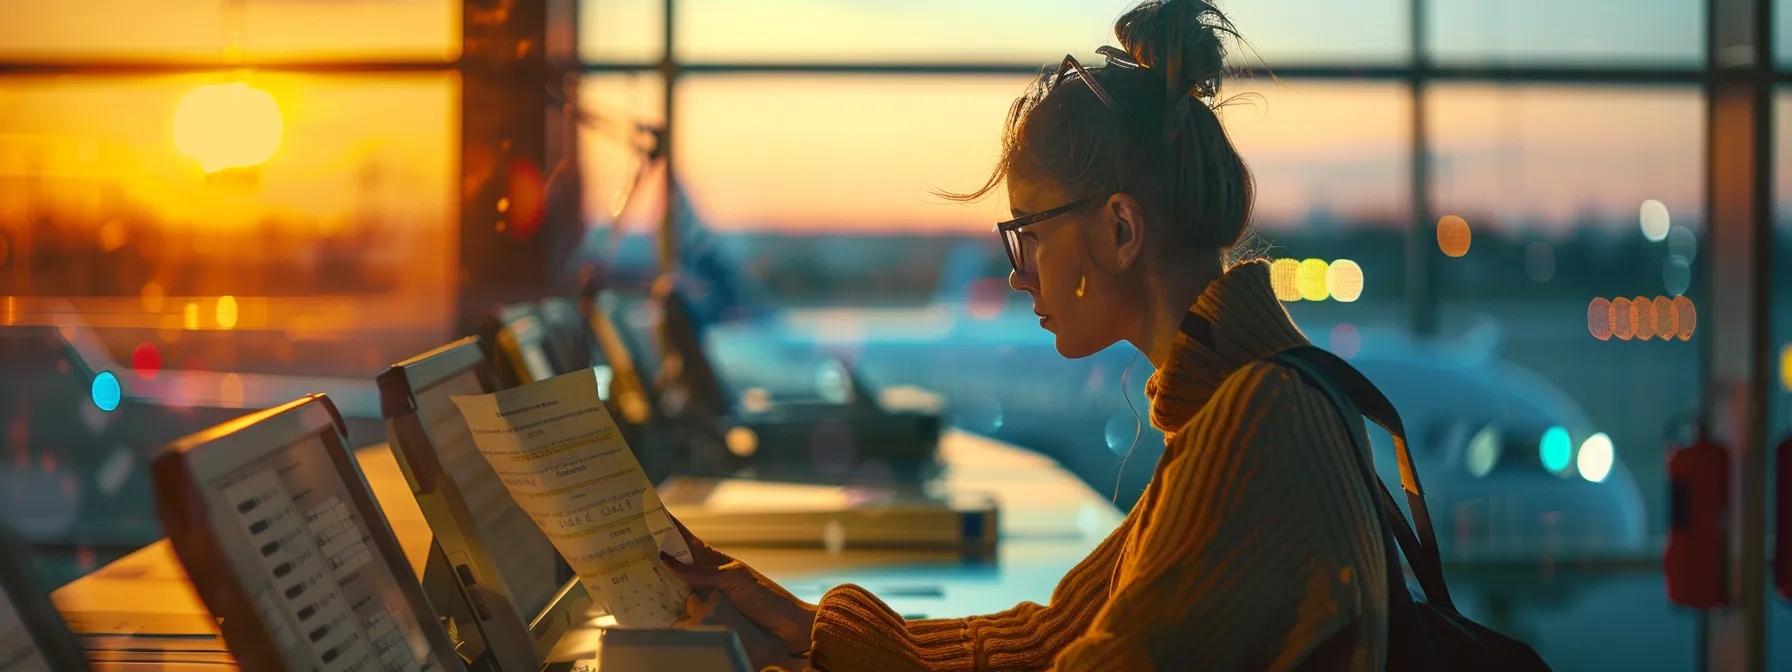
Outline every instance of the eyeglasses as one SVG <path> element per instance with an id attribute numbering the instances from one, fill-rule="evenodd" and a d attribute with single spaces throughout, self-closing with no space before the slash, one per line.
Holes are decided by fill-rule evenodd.
<path id="1" fill-rule="evenodd" d="M 1035 224 L 1105 201 L 1108 196 L 1099 196 L 1084 199 L 1065 205 L 1034 213 L 1012 220 L 996 224 L 995 230 L 1002 241 L 1013 269 L 1021 274 L 1026 272 L 1026 260 L 1031 251 L 1024 248 L 1019 230 L 1025 227 Z"/>
<path id="2" fill-rule="evenodd" d="M 1083 199 L 1072 203 L 996 224 L 995 230 L 1002 242 L 1015 272 L 1026 272 L 1025 261 L 1029 251 L 1023 249 L 1019 229 L 1107 200 L 1108 194 Z M 1108 109 L 1116 114 L 1122 114 L 1108 93 L 1072 55 L 1067 54 L 1047 86 L 1054 88 L 1063 82 L 1067 74 L 1074 73 Z M 1109 46 L 1103 46 L 1096 51 L 1106 58 L 1109 66 L 1137 69 L 1142 67 L 1122 50 Z"/>

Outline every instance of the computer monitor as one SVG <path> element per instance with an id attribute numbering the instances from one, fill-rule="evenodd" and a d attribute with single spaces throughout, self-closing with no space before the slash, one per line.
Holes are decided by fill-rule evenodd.
<path id="1" fill-rule="evenodd" d="M 27 548 L 11 529 L 0 523 L 0 672 L 85 672 L 89 669 L 78 641 L 54 606 L 39 580 Z"/>
<path id="2" fill-rule="evenodd" d="M 592 599 L 552 544 L 514 500 L 476 447 L 468 426 L 450 397 L 491 393 L 496 389 L 493 373 L 475 338 L 469 337 L 393 366 L 377 377 L 390 447 L 434 535 L 436 544 L 423 581 L 433 602 L 464 602 L 475 617 L 457 625 L 464 641 L 476 633 L 502 670 L 536 670 L 562 633 L 587 619 Z"/>
<path id="3" fill-rule="evenodd" d="M 460 672 L 463 666 L 345 441 L 341 416 L 324 394 L 311 396 L 231 421 L 173 442 L 153 463 L 157 508 L 171 544 L 203 602 L 212 613 L 241 669 L 280 671 L 414 670 Z"/>

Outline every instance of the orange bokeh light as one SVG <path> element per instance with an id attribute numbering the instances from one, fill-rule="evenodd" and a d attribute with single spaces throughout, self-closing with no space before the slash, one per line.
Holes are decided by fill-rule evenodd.
<path id="1" fill-rule="evenodd" d="M 1472 241 L 1472 232 L 1466 220 L 1459 216 L 1453 215 L 1447 215 L 1440 219 L 1437 226 L 1437 239 L 1440 250 L 1446 255 L 1452 257 L 1461 257 L 1466 255 L 1470 248 Z"/>

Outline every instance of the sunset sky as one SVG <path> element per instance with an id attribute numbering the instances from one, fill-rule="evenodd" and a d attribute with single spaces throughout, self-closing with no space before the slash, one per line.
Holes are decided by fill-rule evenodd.
<path id="1" fill-rule="evenodd" d="M 680 86 L 678 159 L 695 204 L 720 229 L 983 231 L 1007 209 L 1002 197 L 968 206 L 942 202 L 928 191 L 979 185 L 995 157 L 1002 117 L 1025 76 L 923 77 L 709 75 L 688 77 Z M 1560 234 L 1578 212 L 1634 213 L 1644 199 L 1662 200 L 1676 214 L 1702 210 L 1703 105 L 1696 89 L 1440 85 L 1427 100 L 1439 165 L 1436 182 L 1439 209 L 1493 215 L 1502 223 L 1529 220 Z M 680 0 L 680 57 L 700 61 L 945 61 L 1046 62 L 1111 41 L 1111 22 L 1132 2 L 1108 0 L 914 0 L 897 4 L 864 0 Z M 391 193 L 409 194 L 408 219 L 432 230 L 450 217 L 456 86 L 450 78 L 250 76 L 274 95 L 288 121 L 282 148 L 266 166 L 260 207 L 308 210 L 320 219 L 352 207 L 356 167 L 377 160 Z M 1321 209 L 1345 218 L 1398 222 L 1407 209 L 1408 93 L 1396 85 L 1255 79 L 1228 90 L 1262 97 L 1224 110 L 1227 127 L 1257 174 L 1265 223 L 1296 222 Z M 197 206 L 198 171 L 171 146 L 171 113 L 184 94 L 209 78 L 104 79 L 0 79 L 0 179 L 19 176 L 38 145 L 63 146 L 65 159 L 35 159 L 89 176 L 114 178 L 173 217 L 189 217 Z M 1696 0 L 1507 0 L 1500 2 L 1440 2 L 1432 13 L 1433 53 L 1442 60 L 1698 64 L 1703 48 L 1703 11 Z M 224 2 L 187 0 L 0 0 L 0 57 L 58 60 L 89 57 L 220 58 L 228 26 Z M 458 8 L 440 0 L 246 0 L 243 25 L 248 58 L 451 58 L 458 50 Z M 1280 63 L 1387 63 L 1406 57 L 1404 0 L 1222 2 L 1271 68 Z M 659 0 L 590 0 L 584 14 L 587 58 L 642 62 L 659 54 Z M 658 118 L 658 81 L 648 77 L 608 75 L 590 78 L 583 100 L 595 110 L 623 117 Z M 585 137 L 591 214 L 601 221 L 628 169 L 628 157 L 607 139 Z M 1792 194 L 1792 169 L 1780 176 Z"/>

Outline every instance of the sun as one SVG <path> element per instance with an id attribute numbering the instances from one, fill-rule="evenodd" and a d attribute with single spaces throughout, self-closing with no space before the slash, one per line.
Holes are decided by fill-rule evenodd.
<path id="1" fill-rule="evenodd" d="M 174 142 L 178 150 L 199 162 L 207 174 L 230 169 L 253 167 L 267 161 L 279 148 L 283 133 L 283 118 L 279 107 L 272 94 L 240 82 L 200 86 L 183 97 L 175 112 L 173 127 Z"/>

